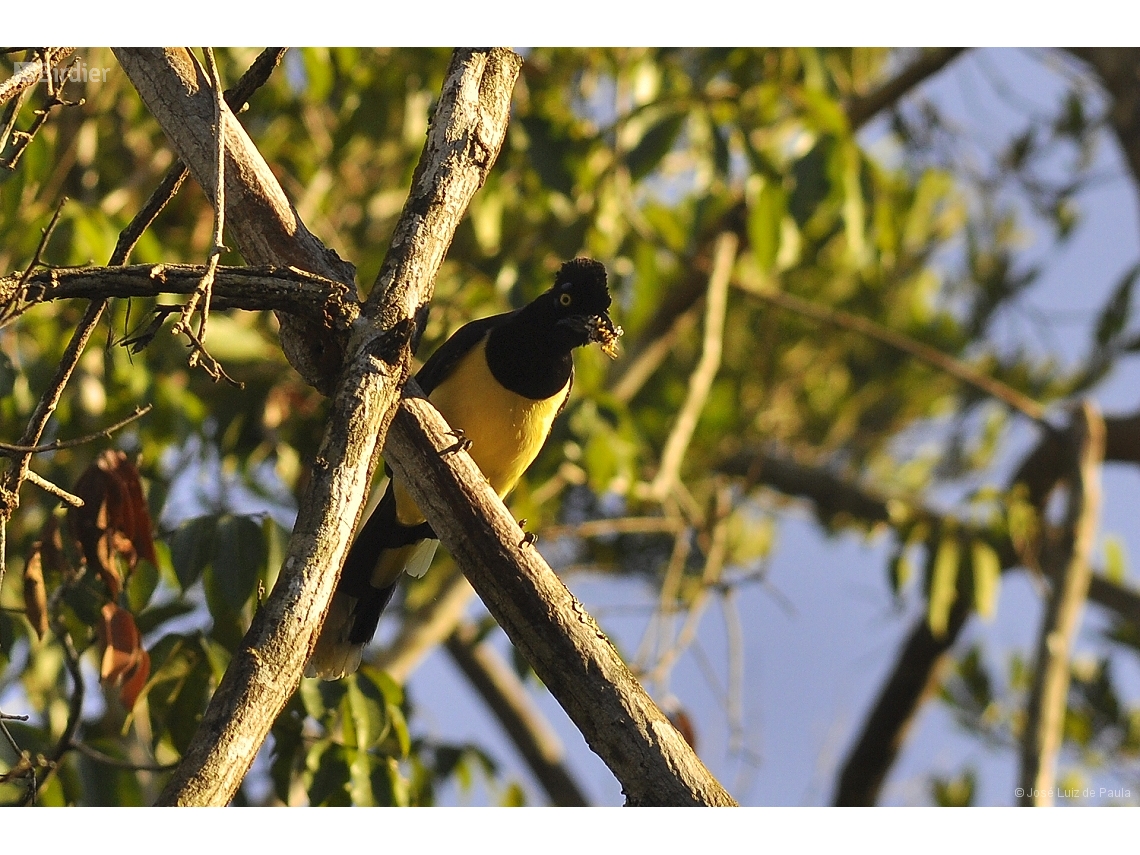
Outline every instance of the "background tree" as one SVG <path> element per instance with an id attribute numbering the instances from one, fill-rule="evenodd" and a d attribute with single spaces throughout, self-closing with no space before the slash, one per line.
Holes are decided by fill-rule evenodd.
<path id="1" fill-rule="evenodd" d="M 1049 223 L 1059 244 L 1073 235 L 1096 144 L 1111 135 L 1137 170 L 1127 79 L 1138 58 L 1120 50 L 1054 56 L 1072 77 L 1071 91 L 1052 115 L 1039 116 L 988 161 L 914 89 L 958 58 L 959 50 L 531 50 L 514 89 L 508 135 L 438 271 L 421 354 L 469 319 L 527 302 L 563 260 L 584 253 L 606 261 L 624 334 L 621 360 L 580 354 L 573 403 L 511 504 L 555 567 L 631 581 L 657 604 L 639 643 L 621 646 L 636 675 L 662 699 L 710 604 L 722 605 L 731 649 L 722 701 L 739 728 L 739 637 L 757 630 L 733 609 L 743 587 L 762 583 L 786 511 L 806 500 L 823 530 L 879 534 L 895 552 L 883 574 L 898 602 L 924 605 L 835 783 L 836 802 L 874 803 L 918 709 L 939 692 L 963 725 L 997 745 L 1021 745 L 1026 782 L 1054 770 L 1060 723 L 1078 762 L 1127 764 L 1140 734 L 1111 664 L 1136 637 L 1137 597 L 1123 583 L 1118 552 L 1090 582 L 1098 459 L 1137 462 L 1136 418 L 1074 407 L 1138 346 L 1129 324 L 1134 272 L 1110 290 L 1085 359 L 1069 365 L 993 333 L 1041 274 L 1022 260 L 1017 223 Z M 274 582 L 331 406 L 282 353 L 297 315 L 286 300 L 254 312 L 223 312 L 259 289 L 219 277 L 197 367 L 187 364 L 186 341 L 152 322 L 178 319 L 170 294 L 191 292 L 203 271 L 112 302 L 65 387 L 42 441 L 25 430 L 89 307 L 63 296 L 112 296 L 104 282 L 71 292 L 57 267 L 127 260 L 115 243 L 176 158 L 126 72 L 107 51 L 48 55 L 52 63 L 110 72 L 48 88 L 5 81 L 0 202 L 7 301 L 0 431 L 20 447 L 95 434 L 151 405 L 107 442 L 61 447 L 32 459 L 34 476 L 78 494 L 106 513 L 88 521 L 46 493 L 7 494 L 6 569 L 0 594 L 0 710 L 29 709 L 27 722 L 6 718 L 4 801 L 130 804 L 154 801 L 189 744 L 207 703 Z M 305 680 L 272 729 L 272 752 L 235 798 L 288 803 L 432 803 L 443 783 L 485 773 L 491 797 L 514 803 L 525 796 L 483 747 L 417 737 L 418 709 L 400 688 L 427 649 L 441 642 L 496 710 L 554 803 L 587 802 L 519 683 L 529 666 L 501 667 L 491 623 L 468 618 L 470 588 L 445 555 L 430 575 L 406 591 L 399 628 L 358 676 L 332 685 Z M 356 267 L 365 298 L 381 270 L 449 64 L 446 51 L 289 51 L 239 117 L 308 229 Z M 1071 638 L 1086 593 L 1118 622 L 1095 667 L 1079 661 L 1070 689 L 1068 641 L 1057 657 L 1025 650 L 1002 690 L 984 650 L 953 646 L 975 611 L 1009 621 L 995 606 L 1003 570 L 1032 571 L 1056 617 L 1040 636 Z M 131 262 L 200 264 L 212 254 L 215 192 L 189 181 L 137 242 Z M 930 784 L 938 802 L 969 801 L 972 771 Z M 218 52 L 220 79 L 235 82 L 257 57 L 255 50 Z M 157 534 L 151 548 L 131 480 L 136 465 Z M 1043 513 L 1062 483 L 1068 516 Z M 1032 447 L 1020 465 L 1008 465 L 1017 443 Z M 55 229 L 36 246 L 64 195 Z M 15 472 L 28 453 L 9 449 Z"/>

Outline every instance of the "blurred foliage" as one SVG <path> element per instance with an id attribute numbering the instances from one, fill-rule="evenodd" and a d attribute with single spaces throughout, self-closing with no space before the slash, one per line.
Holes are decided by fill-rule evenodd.
<path id="1" fill-rule="evenodd" d="M 671 608 L 686 608 L 716 584 L 733 584 L 761 576 L 778 532 L 780 504 L 764 487 L 762 473 L 727 484 L 716 464 L 739 449 L 759 444 L 801 461 L 911 497 L 984 479 L 1009 433 L 1008 411 L 941 372 L 873 340 L 770 307 L 747 291 L 774 289 L 854 314 L 930 345 L 1046 404 L 1087 388 L 1140 344 L 1130 326 L 1135 270 L 1123 278 L 1098 324 L 1087 363 L 1065 370 L 1052 357 L 996 347 L 985 335 L 996 318 L 1036 279 L 1018 258 L 1018 215 L 1007 194 L 1016 186 L 1063 239 L 1071 235 L 1099 121 L 1089 93 L 1076 87 L 1055 116 L 1012 140 L 995 174 L 978 176 L 958 162 L 955 132 L 925 100 L 894 105 L 872 136 L 855 136 L 842 105 L 886 81 L 908 53 L 862 49 L 533 49 L 526 54 L 504 150 L 461 225 L 439 276 L 421 356 L 470 319 L 522 305 L 546 287 L 560 262 L 580 254 L 600 258 L 610 271 L 624 354 L 612 365 L 593 348 L 578 354 L 574 399 L 511 505 L 533 530 L 562 523 L 561 563 L 644 579 Z M 140 563 L 117 596 L 84 578 L 44 580 L 57 625 L 40 641 L 23 613 L 23 565 L 54 504 L 28 486 L 7 531 L 8 569 L 0 595 L 0 699 L 35 711 L 28 723 L 8 722 L 13 738 L 32 755 L 49 752 L 65 729 L 73 687 L 57 632 L 68 631 L 86 667 L 103 655 L 96 615 L 111 600 L 133 616 L 150 658 L 150 674 L 132 710 L 90 682 L 76 741 L 126 766 L 176 763 L 263 594 L 273 585 L 300 489 L 324 427 L 325 402 L 287 366 L 270 313 L 213 314 L 207 345 L 244 389 L 231 388 L 187 367 L 185 342 L 163 334 L 137 356 L 116 344 L 149 320 L 154 300 L 117 300 L 64 392 L 47 440 L 88 434 L 149 402 L 153 412 L 112 439 L 136 461 L 158 531 L 158 567 Z M 370 290 L 403 203 L 449 57 L 447 50 L 318 48 L 292 51 L 240 118 L 309 228 L 357 268 L 360 292 Z M 0 170 L 0 269 L 22 271 L 61 196 L 70 199 L 42 260 L 54 266 L 107 262 L 116 239 L 173 161 L 172 151 L 108 50 L 84 50 L 85 65 L 109 69 L 105 82 L 69 83 L 65 97 L 81 104 L 55 108 L 12 170 Z M 483 779 L 501 803 L 521 803 L 524 794 L 477 745 L 443 745 L 413 736 L 415 706 L 385 674 L 368 668 L 332 686 L 306 680 L 273 729 L 272 747 L 239 795 L 239 803 L 431 804 L 444 784 L 468 788 Z M 939 627 L 958 596 L 993 615 L 999 588 L 990 533 L 1016 529 L 1016 502 L 990 492 L 970 502 L 968 531 L 936 531 L 900 520 L 889 575 L 897 593 L 906 587 L 915 550 L 923 550 L 930 623 Z M 701 350 L 703 296 L 715 240 L 727 230 L 740 239 L 719 370 L 679 474 L 684 486 L 662 503 L 646 494 Z M 0 437 L 18 437 L 85 307 L 63 303 L 32 310 L 0 333 Z M 139 804 L 152 799 L 164 780 L 161 771 L 127 771 L 72 749 L 38 799 L 49 804 Z M 211 242 L 212 211 L 190 180 L 133 253 L 136 262 L 204 262 Z M 971 722 L 984 720 L 990 691 L 977 662 L 967 663 L 947 696 Z M 38 458 L 41 475 L 70 486 L 102 446 L 94 443 Z M 1034 168 L 1060 149 L 1074 158 L 1069 182 L 1059 187 L 1034 179 Z M 969 804 L 975 791 L 973 772 L 933 787 L 938 803 Z M 675 518 L 682 534 L 621 529 L 619 517 Z M 232 85 L 258 52 L 219 51 L 223 81 Z M 664 341 L 664 355 L 642 382 L 622 388 L 623 375 Z M 45 96 L 41 86 L 24 102 L 16 127 L 25 129 Z M 573 526 L 608 520 L 613 530 L 578 537 Z M 20 799 L 21 782 L 0 783 L 0 803 Z M 1081 701 L 1104 706 L 1111 685 Z M 1109 726 L 1090 718 L 1088 741 Z"/>

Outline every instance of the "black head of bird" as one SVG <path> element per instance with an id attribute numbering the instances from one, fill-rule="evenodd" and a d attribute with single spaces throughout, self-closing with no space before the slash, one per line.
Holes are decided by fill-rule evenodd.
<path id="1" fill-rule="evenodd" d="M 534 330 L 550 337 L 550 347 L 568 350 L 595 342 L 600 344 L 604 352 L 612 358 L 616 356 L 616 344 L 623 331 L 614 325 L 608 311 L 612 301 L 607 285 L 606 269 L 601 263 L 589 258 L 577 258 L 563 264 L 556 275 L 553 286 L 520 312 L 528 317 L 526 321 Z"/>

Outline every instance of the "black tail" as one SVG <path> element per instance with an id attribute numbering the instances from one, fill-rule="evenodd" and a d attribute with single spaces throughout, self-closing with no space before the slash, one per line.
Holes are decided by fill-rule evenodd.
<path id="1" fill-rule="evenodd" d="M 390 482 L 386 493 L 357 536 L 349 551 L 330 607 L 306 670 L 306 676 L 329 680 L 338 679 L 358 669 L 364 647 L 374 635 L 383 611 L 390 601 L 405 566 L 424 541 L 434 541 L 435 536 L 427 522 L 411 527 L 399 525 L 396 516 L 395 492 Z"/>

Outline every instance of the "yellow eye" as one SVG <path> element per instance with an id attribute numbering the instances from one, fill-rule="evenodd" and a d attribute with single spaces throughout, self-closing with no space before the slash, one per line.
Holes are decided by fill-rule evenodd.
<path id="1" fill-rule="evenodd" d="M 572 303 L 572 299 L 571 295 L 567 293 L 562 293 L 559 298 L 559 301 L 562 306 L 568 306 Z"/>

